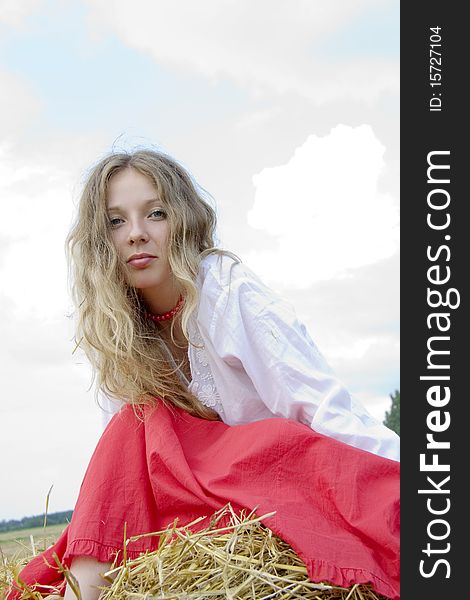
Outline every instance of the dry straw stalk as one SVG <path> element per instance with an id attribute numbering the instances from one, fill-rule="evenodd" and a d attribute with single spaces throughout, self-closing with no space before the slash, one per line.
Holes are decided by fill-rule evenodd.
<path id="1" fill-rule="evenodd" d="M 200 519 L 180 528 L 176 522 L 165 530 L 145 535 L 159 536 L 159 545 L 156 551 L 146 553 L 132 560 L 127 558 L 126 548 L 129 541 L 136 541 L 141 535 L 125 541 L 121 565 L 115 565 L 104 575 L 105 581 L 99 600 L 200 600 L 205 599 L 252 600 L 284 599 L 317 600 L 387 600 L 365 585 L 354 585 L 347 589 L 323 583 L 313 583 L 308 579 L 306 567 L 290 546 L 260 522 L 269 515 L 257 517 L 255 512 L 236 514 L 229 503 L 213 515 L 209 526 L 195 534 L 191 529 Z M 19 568 L 7 563 L 3 565 L 0 577 L 5 582 L 17 576 Z M 36 591 L 25 589 L 22 600 L 38 600 L 42 597 Z M 221 521 L 227 525 L 220 526 Z"/>

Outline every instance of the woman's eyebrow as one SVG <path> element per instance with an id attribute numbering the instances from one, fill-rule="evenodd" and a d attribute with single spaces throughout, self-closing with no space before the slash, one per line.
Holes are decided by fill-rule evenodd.
<path id="1" fill-rule="evenodd" d="M 143 207 L 146 207 L 160 201 L 158 198 L 150 198 L 152 199 L 145 200 L 142 204 Z M 121 206 L 117 205 L 108 206 L 106 209 L 108 212 L 113 211 L 118 211 L 122 210 Z"/>

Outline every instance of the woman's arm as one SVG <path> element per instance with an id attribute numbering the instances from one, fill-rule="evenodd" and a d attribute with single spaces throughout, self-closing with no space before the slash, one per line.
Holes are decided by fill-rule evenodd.
<path id="1" fill-rule="evenodd" d="M 208 334 L 219 357 L 231 366 L 238 364 L 246 371 L 263 402 L 273 414 L 306 423 L 318 432 L 354 446 L 394 460 L 399 460 L 399 436 L 371 416 L 358 400 L 352 397 L 344 385 L 334 374 L 289 303 L 266 286 L 243 265 L 234 265 L 230 288 L 223 284 L 217 293 L 212 294 L 213 306 L 205 306 L 210 310 L 211 318 Z"/>
<path id="2" fill-rule="evenodd" d="M 102 590 L 97 586 L 106 586 L 106 581 L 101 575 L 111 568 L 111 563 L 102 563 L 91 557 L 84 556 L 80 556 L 73 559 L 70 570 L 78 583 L 81 595 L 81 600 L 97 600 Z M 75 593 L 68 584 L 64 596 L 64 600 L 77 600 Z"/>

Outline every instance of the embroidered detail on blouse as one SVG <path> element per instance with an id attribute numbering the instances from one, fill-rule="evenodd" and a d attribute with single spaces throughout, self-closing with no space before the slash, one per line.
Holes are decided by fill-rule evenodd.
<path id="1" fill-rule="evenodd" d="M 219 394 L 217 390 L 207 356 L 203 339 L 201 335 L 198 327 L 194 320 L 190 319 L 188 326 L 190 337 L 189 352 L 190 364 L 192 379 L 189 389 L 199 400 L 202 404 L 216 411 L 223 420 L 225 420 L 225 415 Z"/>

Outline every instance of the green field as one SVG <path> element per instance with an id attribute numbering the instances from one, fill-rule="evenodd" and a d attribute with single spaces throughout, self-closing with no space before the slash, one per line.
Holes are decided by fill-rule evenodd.
<path id="1" fill-rule="evenodd" d="M 0 548 L 4 556 L 8 557 L 19 556 L 33 556 L 31 537 L 32 535 L 37 554 L 53 543 L 54 543 L 66 526 L 66 524 L 57 524 L 48 526 L 44 529 L 43 527 L 37 527 L 33 528 L 16 530 L 5 532 L 0 532 Z"/>

